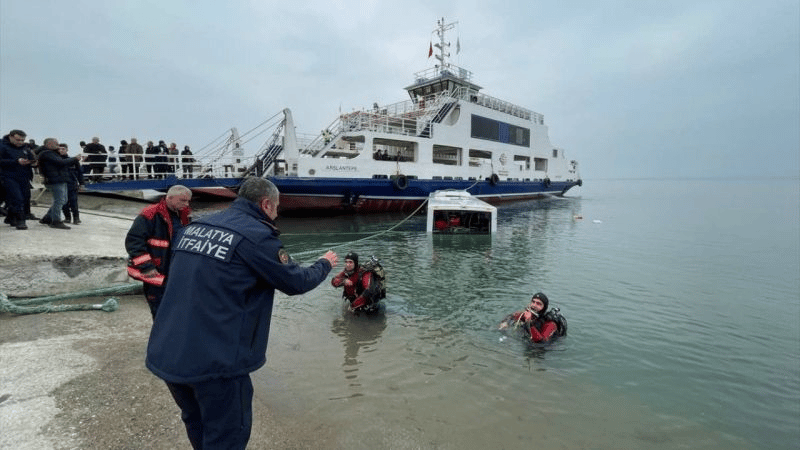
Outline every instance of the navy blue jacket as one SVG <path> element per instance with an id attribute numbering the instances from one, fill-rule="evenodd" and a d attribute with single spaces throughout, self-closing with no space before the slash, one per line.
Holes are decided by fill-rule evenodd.
<path id="1" fill-rule="evenodd" d="M 168 382 L 185 384 L 248 374 L 264 365 L 275 289 L 289 295 L 301 294 L 310 291 L 325 280 L 332 267 L 327 260 L 321 259 L 304 269 L 288 257 L 278 237 L 278 231 L 255 203 L 238 197 L 227 210 L 201 219 L 187 226 L 175 239 L 166 290 L 153 324 L 147 349 L 146 366 L 157 376 Z"/>
<path id="2" fill-rule="evenodd" d="M 30 160 L 35 163 L 35 157 L 25 144 L 18 147 L 12 144 L 8 136 L 5 136 L 0 143 L 0 173 L 3 177 L 16 180 L 20 182 L 30 181 L 33 177 L 32 165 L 20 165 L 18 161 L 21 158 Z"/>

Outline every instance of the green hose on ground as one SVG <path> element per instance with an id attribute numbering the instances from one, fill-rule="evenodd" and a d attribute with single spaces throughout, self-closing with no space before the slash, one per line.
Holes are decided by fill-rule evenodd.
<path id="1" fill-rule="evenodd" d="M 140 284 L 124 284 L 66 294 L 42 297 L 10 300 L 4 293 L 0 293 L 0 313 L 8 312 L 17 315 L 71 311 L 98 310 L 110 312 L 118 310 L 119 302 L 114 296 L 109 298 L 102 304 L 71 304 L 53 305 L 52 302 L 81 298 L 108 295 L 116 295 L 133 294 L 141 291 L 142 287 Z"/>

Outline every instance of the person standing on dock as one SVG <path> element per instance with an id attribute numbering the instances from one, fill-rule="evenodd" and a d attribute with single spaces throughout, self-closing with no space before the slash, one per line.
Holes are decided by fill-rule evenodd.
<path id="1" fill-rule="evenodd" d="M 291 296 L 306 293 L 322 283 L 337 262 L 337 254 L 329 250 L 309 267 L 302 267 L 290 258 L 278 236 L 279 232 L 274 223 L 279 203 L 279 192 L 273 183 L 261 177 L 248 177 L 241 186 L 237 198 L 228 209 L 201 219 L 185 228 L 176 239 L 170 273 L 164 298 L 151 330 L 146 359 L 146 367 L 164 381 L 181 411 L 189 440 L 194 449 L 245 449 L 249 440 L 252 424 L 253 387 L 250 374 L 265 364 L 275 289 Z"/>
<path id="2" fill-rule="evenodd" d="M 134 221 L 126 236 L 125 245 L 129 256 L 128 269 L 129 276 L 143 282 L 145 297 L 154 320 L 164 293 L 166 277 L 169 269 L 172 240 L 182 228 L 188 225 L 191 212 L 189 205 L 192 195 L 191 190 L 181 185 L 174 185 L 168 191 L 166 195 L 159 203 L 145 207 Z"/>
<path id="3" fill-rule="evenodd" d="M 20 230 L 27 230 L 25 208 L 30 201 L 30 181 L 33 175 L 32 166 L 35 161 L 33 154 L 29 151 L 25 142 L 26 133 L 21 130 L 13 130 L 0 141 L 0 177 L 5 189 L 7 212 L 6 223 Z"/>
<path id="4" fill-rule="evenodd" d="M 67 184 L 67 201 L 62 210 L 66 223 L 81 224 L 79 213 L 78 202 L 78 191 L 84 185 L 84 181 L 80 164 L 76 159 L 67 168 L 69 172 L 70 178 Z M 62 142 L 59 146 L 59 153 L 62 158 L 66 159 L 70 158 L 68 154 L 68 145 Z"/>
<path id="5" fill-rule="evenodd" d="M 71 228 L 63 223 L 61 216 L 63 207 L 67 202 L 68 190 L 68 184 L 72 178 L 68 167 L 80 162 L 82 156 L 70 158 L 63 158 L 59 152 L 59 142 L 54 138 L 46 138 L 42 149 L 39 154 L 39 170 L 44 179 L 45 186 L 51 191 L 52 199 L 52 204 L 49 210 L 39 222 L 48 225 L 52 228 L 69 230 Z"/>

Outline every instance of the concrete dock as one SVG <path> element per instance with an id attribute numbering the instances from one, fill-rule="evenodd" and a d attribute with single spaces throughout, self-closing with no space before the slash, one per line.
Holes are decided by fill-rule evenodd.
<path id="1" fill-rule="evenodd" d="M 73 292 L 129 282 L 126 271 L 127 263 L 127 254 L 124 247 L 125 236 L 132 223 L 134 216 L 88 211 L 82 211 L 80 225 L 72 225 L 70 230 L 54 229 L 35 220 L 27 221 L 28 230 L 18 230 L 2 223 L 0 229 L 0 291 L 10 297 L 34 297 Z M 31 212 L 41 218 L 48 210 L 43 207 L 33 207 Z"/>

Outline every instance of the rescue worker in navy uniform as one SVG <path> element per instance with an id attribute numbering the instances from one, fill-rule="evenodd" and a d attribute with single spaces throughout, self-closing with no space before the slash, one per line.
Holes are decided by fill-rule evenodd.
<path id="1" fill-rule="evenodd" d="M 241 186 L 237 198 L 227 210 L 204 217 L 186 227 L 175 239 L 166 291 L 152 327 L 147 349 L 146 367 L 164 381 L 181 411 L 189 440 L 195 449 L 206 448 L 244 449 L 251 435 L 253 386 L 249 374 L 264 365 L 275 289 L 289 295 L 304 294 L 322 283 L 337 262 L 337 255 L 330 250 L 308 267 L 302 267 L 291 259 L 278 238 L 279 232 L 274 223 L 279 203 L 279 193 L 274 184 L 264 178 L 248 177 Z"/>
<path id="2" fill-rule="evenodd" d="M 181 185 L 173 185 L 168 191 L 166 195 L 159 203 L 145 207 L 134 221 L 126 236 L 125 245 L 129 256 L 128 269 L 129 276 L 138 280 L 143 281 L 144 293 L 151 311 L 151 315 L 155 318 L 165 287 L 165 281 L 169 268 L 171 241 L 183 227 L 188 224 L 191 211 L 189 204 L 192 195 L 191 190 Z"/>
<path id="3" fill-rule="evenodd" d="M 344 270 L 331 279 L 331 285 L 337 288 L 343 286 L 342 296 L 350 302 L 350 308 L 354 311 L 365 308 L 372 304 L 372 299 L 369 294 L 371 292 L 369 289 L 372 282 L 372 273 L 368 271 L 363 270 L 359 264 L 358 254 L 354 252 L 350 252 L 345 256 L 344 263 Z"/>

